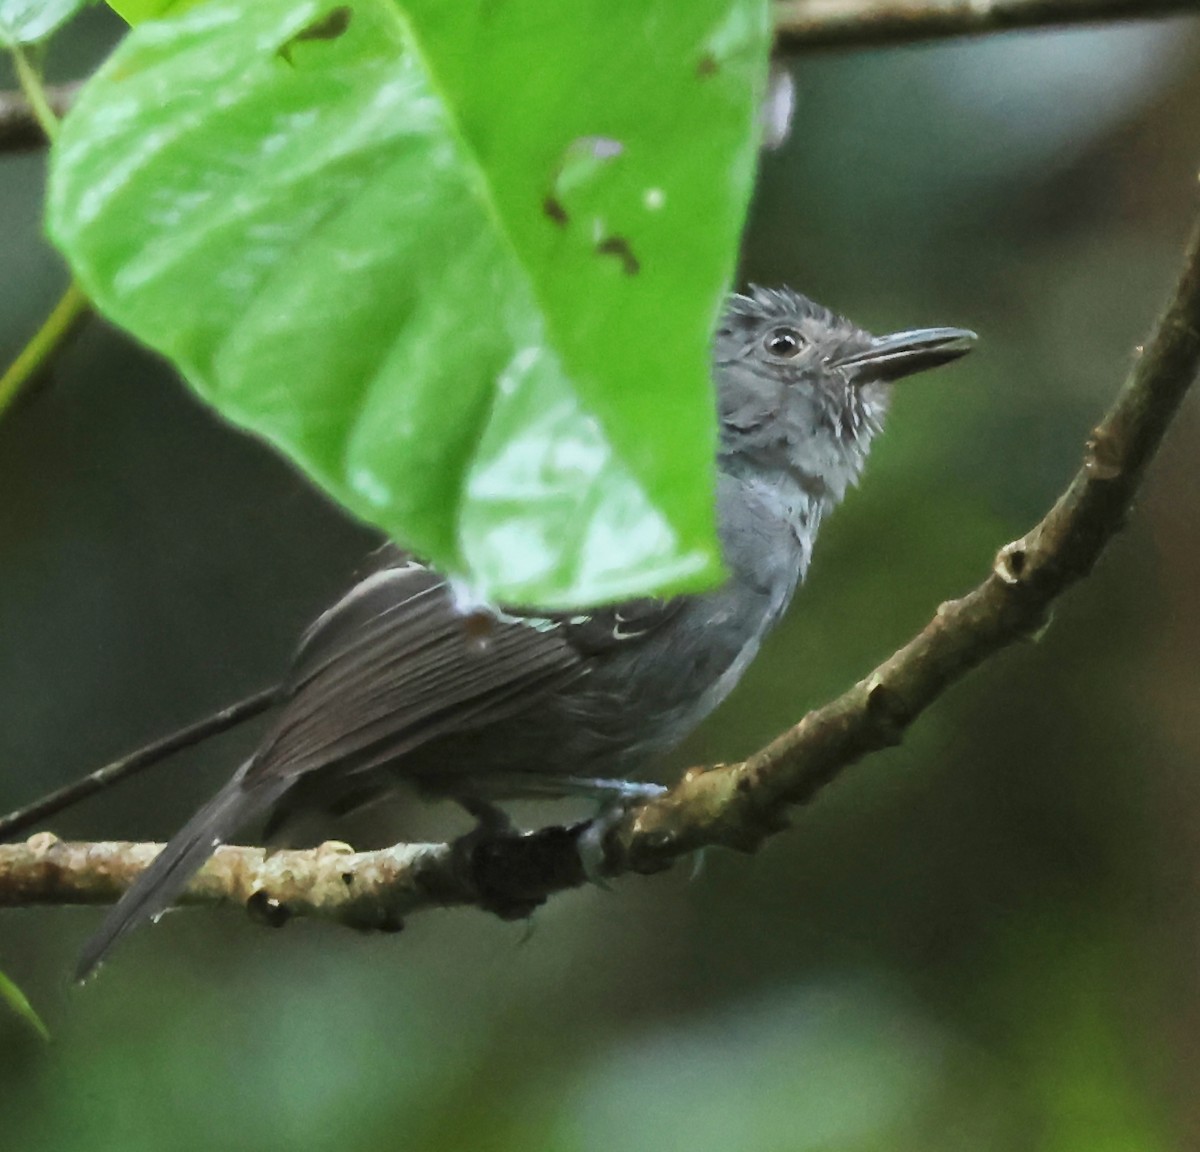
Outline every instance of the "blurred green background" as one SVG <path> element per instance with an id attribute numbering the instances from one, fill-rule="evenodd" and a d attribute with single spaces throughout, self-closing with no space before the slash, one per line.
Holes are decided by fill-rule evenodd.
<path id="1" fill-rule="evenodd" d="M 362 937 L 304 922 L 273 933 L 232 912 L 175 914 L 133 938 L 91 986 L 69 986 L 74 958 L 98 910 L 0 911 L 0 967 L 24 987 L 54 1034 L 48 1046 L 12 1014 L 0 1011 L 0 1149 L 65 1149 L 732 1150 L 852 1152 L 1184 1149 L 1200 1146 L 1200 457 L 1200 408 L 1185 409 L 1128 528 L 1092 580 L 1060 607 L 1049 635 L 995 659 L 921 721 L 905 744 L 847 773 L 755 859 L 712 851 L 694 880 L 686 869 L 555 899 L 527 929 L 469 912 L 422 915 L 397 937 Z M 1200 131 L 1200 25 L 1184 22 L 883 51 L 814 54 L 792 60 L 800 98 L 791 142 L 766 159 L 745 248 L 745 279 L 792 284 L 877 330 L 941 323 L 975 327 L 983 345 L 968 361 L 905 387 L 863 487 L 825 528 L 807 588 L 738 693 L 664 770 L 743 755 L 865 672 L 985 571 L 997 546 L 1028 527 L 1065 481 L 1169 287 L 1196 202 Z M 40 387 L 0 424 L 0 809 L 7 809 L 277 678 L 301 627 L 345 584 L 371 543 L 285 465 L 205 412 L 155 359 L 93 322 Z M 0 156 L 0 360 L 9 361 L 63 289 L 65 273 L 38 230 L 44 158 Z M 229 771 L 255 736 L 247 728 L 55 821 L 56 833 L 79 838 L 166 837 Z M 93 10 L 53 47 L 52 77 L 82 75 L 119 31 L 115 19 Z M 430 813 L 436 831 L 458 826 L 450 813 Z"/>

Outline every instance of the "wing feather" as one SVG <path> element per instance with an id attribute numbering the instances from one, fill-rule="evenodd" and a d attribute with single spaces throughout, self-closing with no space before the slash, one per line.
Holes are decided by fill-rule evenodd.
<path id="1" fill-rule="evenodd" d="M 400 553 L 392 553 L 378 571 L 371 573 L 317 620 L 303 640 L 288 682 L 286 703 L 255 758 L 252 776 L 282 775 L 296 777 L 337 764 L 354 770 L 391 761 L 438 736 L 482 726 L 528 708 L 540 695 L 586 672 L 586 659 L 569 643 L 564 630 L 539 628 L 513 616 L 474 616 L 462 612 L 442 577 Z"/>

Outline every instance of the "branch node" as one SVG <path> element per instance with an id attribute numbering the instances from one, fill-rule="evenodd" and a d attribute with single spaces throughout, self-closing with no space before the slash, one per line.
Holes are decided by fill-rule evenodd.
<path id="1" fill-rule="evenodd" d="M 50 831 L 42 831 L 32 835 L 27 839 L 26 844 L 30 851 L 39 856 L 47 854 L 61 839 Z"/>
<path id="2" fill-rule="evenodd" d="M 355 855 L 355 849 L 350 845 L 343 841 L 329 840 L 321 843 L 316 850 L 316 855 L 320 857 L 344 855 Z"/>
<path id="3" fill-rule="evenodd" d="M 1098 426 L 1086 442 L 1084 461 L 1084 470 L 1089 480 L 1104 481 L 1114 480 L 1122 474 L 1123 468 L 1120 458 L 1120 448 L 1112 434 Z"/>
<path id="4" fill-rule="evenodd" d="M 901 742 L 903 732 L 907 724 L 907 716 L 901 700 L 889 685 L 885 683 L 880 672 L 876 671 L 865 681 L 866 711 L 880 743 L 884 746 L 895 746 Z"/>
<path id="5" fill-rule="evenodd" d="M 735 771 L 735 781 L 728 808 L 729 819 L 725 822 L 720 843 L 737 851 L 749 854 L 756 852 L 768 837 L 791 827 L 790 807 L 793 798 L 776 796 L 771 789 L 761 790 L 762 779 L 756 771 L 746 768 Z"/>
<path id="6" fill-rule="evenodd" d="M 252 921 L 268 927 L 281 928 L 292 918 L 292 913 L 285 904 L 268 894 L 266 890 L 260 888 L 251 893 L 244 906 Z"/>
<path id="7" fill-rule="evenodd" d="M 997 555 L 993 568 L 995 575 L 1006 585 L 1015 586 L 1021 583 L 1026 572 L 1028 555 L 1026 541 L 1023 539 L 1006 544 Z"/>

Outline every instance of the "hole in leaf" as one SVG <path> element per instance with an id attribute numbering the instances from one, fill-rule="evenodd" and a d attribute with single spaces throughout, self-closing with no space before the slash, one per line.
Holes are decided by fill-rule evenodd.
<path id="1" fill-rule="evenodd" d="M 639 274 L 641 266 L 628 241 L 623 236 L 615 235 L 607 238 L 598 243 L 596 249 L 597 254 L 614 256 L 621 262 L 624 272 L 631 276 Z"/>
<path id="2" fill-rule="evenodd" d="M 542 209 L 545 216 L 561 227 L 566 227 L 569 222 L 569 215 L 561 202 L 554 194 L 547 194 L 543 201 Z"/>

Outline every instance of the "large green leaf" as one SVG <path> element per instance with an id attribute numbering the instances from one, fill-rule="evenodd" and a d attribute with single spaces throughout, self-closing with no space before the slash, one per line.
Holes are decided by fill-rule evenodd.
<path id="1" fill-rule="evenodd" d="M 138 25 L 84 90 L 64 124 L 53 161 L 48 227 L 103 312 L 175 361 L 195 388 L 229 417 L 279 446 L 342 503 L 496 598 L 558 606 L 698 585 L 716 575 L 711 494 L 715 426 L 707 366 L 710 332 L 732 272 L 755 162 L 757 105 L 765 77 L 769 22 L 765 0 L 504 0 L 356 0 L 211 0 L 180 15 Z"/>
<path id="2" fill-rule="evenodd" d="M 48 36 L 77 12 L 87 0 L 0 0 L 0 47 L 12 47 L 38 41 Z"/>

